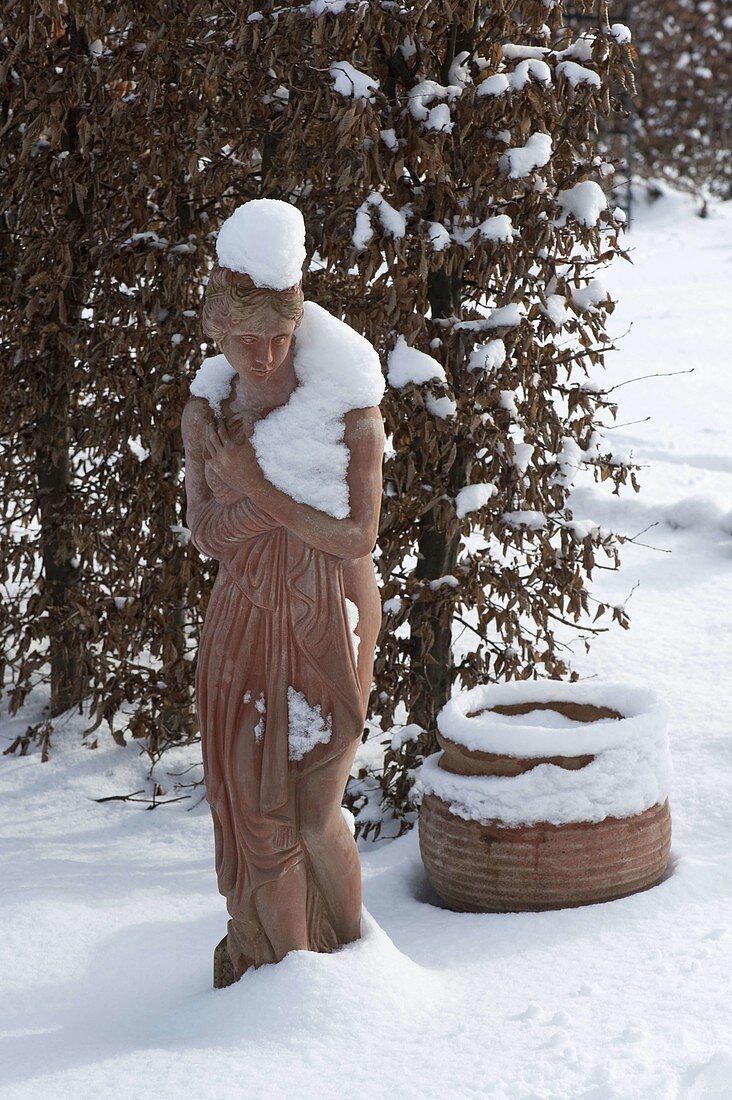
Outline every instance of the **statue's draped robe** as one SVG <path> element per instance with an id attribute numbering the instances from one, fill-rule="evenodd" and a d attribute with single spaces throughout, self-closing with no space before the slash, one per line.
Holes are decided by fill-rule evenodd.
<path id="1" fill-rule="evenodd" d="M 307 545 L 250 499 L 227 505 L 213 498 L 197 511 L 191 538 L 197 547 L 220 562 L 200 641 L 196 678 L 197 705 L 202 739 L 206 794 L 213 816 L 218 884 L 230 914 L 227 944 L 237 977 L 249 966 L 277 960 L 257 913 L 256 892 L 260 885 L 283 876 L 302 860 L 306 867 L 308 936 L 310 950 L 330 950 L 339 944 L 300 837 L 297 778 L 352 747 L 362 733 L 365 717 L 346 609 L 341 559 Z M 291 686 L 333 726 L 328 741 L 317 743 L 298 761 L 288 749 L 288 690 Z M 218 477 L 208 463 L 203 463 L 206 482 L 213 491 Z M 204 462 L 201 453 L 187 460 Z"/>

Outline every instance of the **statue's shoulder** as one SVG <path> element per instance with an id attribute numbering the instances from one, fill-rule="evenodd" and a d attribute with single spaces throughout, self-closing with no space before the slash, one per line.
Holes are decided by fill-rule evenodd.
<path id="1" fill-rule="evenodd" d="M 214 419 L 214 413 L 209 403 L 205 398 L 198 396 L 190 395 L 183 409 L 181 420 L 181 425 L 184 431 L 189 428 L 194 430 L 203 426 Z"/>
<path id="2" fill-rule="evenodd" d="M 358 443 L 374 443 L 382 447 L 386 437 L 383 416 L 378 405 L 366 406 L 368 407 L 352 408 L 346 412 L 344 418 L 344 439 L 349 448 Z"/>
<path id="3" fill-rule="evenodd" d="M 205 398 L 194 395 L 190 395 L 185 405 L 181 417 L 180 429 L 185 448 L 195 451 L 200 449 L 208 424 L 215 421 L 215 416 L 210 404 Z"/>
<path id="4" fill-rule="evenodd" d="M 378 405 L 370 405 L 372 406 L 359 407 L 353 408 L 347 411 L 344 418 L 346 423 L 367 425 L 372 425 L 376 428 L 383 428 L 383 417 L 380 409 Z"/>

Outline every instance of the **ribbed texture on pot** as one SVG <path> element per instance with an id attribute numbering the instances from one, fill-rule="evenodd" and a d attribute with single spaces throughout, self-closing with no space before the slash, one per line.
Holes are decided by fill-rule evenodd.
<path id="1" fill-rule="evenodd" d="M 450 812 L 448 804 L 434 794 L 425 794 L 419 813 L 419 838 L 421 854 L 429 878 L 435 890 L 450 908 L 460 911 L 485 912 L 530 911 L 579 906 L 623 897 L 657 884 L 665 872 L 670 851 L 671 823 L 668 801 L 629 818 L 607 818 L 597 823 L 544 824 L 509 828 L 463 819 Z"/>

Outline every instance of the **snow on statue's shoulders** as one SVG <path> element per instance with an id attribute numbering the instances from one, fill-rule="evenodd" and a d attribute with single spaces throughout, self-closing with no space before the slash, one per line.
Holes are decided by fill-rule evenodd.
<path id="1" fill-rule="evenodd" d="M 303 319 L 295 332 L 293 365 L 298 384 L 286 404 L 278 407 L 257 423 L 252 434 L 252 442 L 260 465 L 268 481 L 298 502 L 305 503 L 337 518 L 344 518 L 350 514 L 346 476 L 349 459 L 349 450 L 344 442 L 345 414 L 352 410 L 378 406 L 384 393 L 385 383 L 378 354 L 372 344 L 361 334 L 314 302 L 305 301 Z M 217 417 L 221 416 L 221 404 L 229 395 L 236 370 L 221 353 L 204 360 L 190 387 L 191 394 L 206 399 Z"/>
<path id="2" fill-rule="evenodd" d="M 342 416 L 346 411 L 378 405 L 383 395 L 385 386 L 379 357 L 374 347 L 363 335 L 313 301 L 305 301 L 303 318 L 295 333 L 294 369 L 300 385 L 317 388 L 324 415 Z"/>
<path id="3" fill-rule="evenodd" d="M 255 426 L 252 439 L 259 463 L 267 479 L 293 499 L 338 518 L 350 515 L 347 475 L 349 452 L 343 440 L 345 428 L 344 417 L 350 410 L 377 406 L 383 396 L 385 385 L 378 354 L 370 342 L 348 325 L 314 302 L 305 301 L 303 318 L 295 333 L 294 370 L 299 383 L 286 404 L 276 409 Z"/>
<path id="4" fill-rule="evenodd" d="M 190 385 L 190 392 L 192 396 L 206 399 L 217 417 L 221 417 L 221 403 L 229 396 L 232 380 L 236 372 L 223 353 L 204 359 Z"/>

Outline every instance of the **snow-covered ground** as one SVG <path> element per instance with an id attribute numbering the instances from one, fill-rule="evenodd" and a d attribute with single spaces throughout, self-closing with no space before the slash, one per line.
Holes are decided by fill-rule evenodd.
<path id="1" fill-rule="evenodd" d="M 624 1100 L 728 1100 L 732 1095 L 732 1037 L 730 1033 L 730 717 L 732 709 L 732 376 L 729 298 L 732 269 L 732 208 L 715 209 L 702 221 L 687 200 L 670 195 L 640 214 L 630 239 L 636 265 L 620 265 L 606 281 L 621 299 L 612 321 L 614 333 L 633 327 L 607 365 L 611 382 L 656 372 L 691 372 L 636 382 L 617 390 L 622 425 L 608 434 L 643 464 L 641 495 L 629 488 L 619 497 L 588 479 L 572 493 L 575 513 L 633 535 L 655 524 L 623 549 L 622 571 L 596 573 L 597 593 L 627 605 L 632 628 L 599 634 L 588 656 L 577 644 L 574 664 L 581 673 L 650 684 L 670 703 L 674 763 L 672 869 L 664 883 L 645 894 L 604 905 L 544 914 L 458 915 L 436 905 L 419 860 L 416 834 L 364 848 L 365 937 L 332 956 L 296 953 L 220 992 L 210 990 L 212 949 L 224 932 L 225 907 L 215 888 L 209 811 L 198 797 L 151 812 L 134 803 L 93 801 L 102 796 L 149 789 L 144 758 L 103 738 L 95 752 L 78 747 L 83 718 L 72 717 L 55 736 L 52 759 L 0 757 L 2 896 L 0 902 L 0 1094 L 4 1100 L 35 1097 L 280 1098 L 466 1098 Z M 40 716 L 46 697 L 38 692 L 19 717 L 1 724 L 2 745 Z M 164 775 L 191 762 L 183 753 L 158 776 L 171 793 L 177 777 Z"/>

